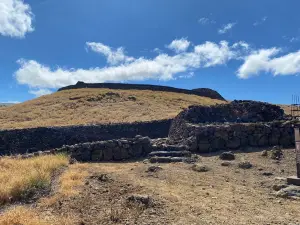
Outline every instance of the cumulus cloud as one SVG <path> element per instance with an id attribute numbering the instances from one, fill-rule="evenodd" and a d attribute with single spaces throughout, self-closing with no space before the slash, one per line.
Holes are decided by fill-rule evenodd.
<path id="1" fill-rule="evenodd" d="M 206 60 L 205 61 L 204 67 L 209 67 L 215 65 L 221 64 L 225 64 L 226 62 L 232 58 L 233 58 L 235 53 L 231 50 L 228 44 L 229 43 L 225 41 L 221 41 L 220 44 L 218 44 L 211 42 L 205 42 L 207 43 L 201 45 L 195 46 L 195 53 L 196 53 L 202 56 L 200 57 Z"/>
<path id="2" fill-rule="evenodd" d="M 143 57 L 137 58 L 129 62 L 101 68 L 97 67 L 91 68 L 89 69 L 77 68 L 64 69 L 59 67 L 54 68 L 40 63 L 34 60 L 28 60 L 22 59 L 18 61 L 20 68 L 15 72 L 15 76 L 19 84 L 27 85 L 32 88 L 59 88 L 67 85 L 74 84 L 78 81 L 91 82 L 89 83 L 106 82 L 115 82 L 139 80 L 138 81 L 153 79 L 156 80 L 168 80 L 175 79 L 185 73 L 190 73 L 197 69 L 204 67 L 209 67 L 226 64 L 230 60 L 239 57 L 244 48 L 239 42 L 232 45 L 225 41 L 221 41 L 220 43 L 206 42 L 202 44 L 194 46 L 192 50 L 185 52 L 180 52 L 172 56 L 162 53 L 152 59 L 148 59 Z"/>
<path id="3" fill-rule="evenodd" d="M 282 50 L 278 48 L 271 48 L 269 49 L 260 49 L 262 50 L 252 52 L 249 56 L 245 58 L 245 61 L 238 71 L 238 76 L 244 79 L 248 78 L 252 76 L 259 75 L 260 72 L 271 72 L 274 76 L 283 75 L 296 75 L 300 73 L 300 51 L 290 53 L 280 56 L 276 57 Z"/>
<path id="4" fill-rule="evenodd" d="M 260 20 L 255 22 L 254 24 L 253 22 L 253 26 L 257 26 L 263 24 L 267 19 L 266 15 L 265 17 L 261 18 Z"/>
<path id="5" fill-rule="evenodd" d="M 158 53 L 159 54 L 163 53 L 163 51 L 161 49 L 157 48 L 156 47 L 153 51 L 154 53 Z"/>
<path id="6" fill-rule="evenodd" d="M 190 42 L 185 38 L 180 38 L 182 39 L 177 39 L 172 41 L 167 47 L 168 48 L 176 52 L 176 53 L 185 52 L 188 48 L 190 46 Z"/>
<path id="7" fill-rule="evenodd" d="M 179 75 L 179 78 L 184 78 L 188 79 L 194 77 L 194 72 L 189 72 L 189 73 L 181 75 Z"/>
<path id="8" fill-rule="evenodd" d="M 300 41 L 300 37 L 291 37 L 289 40 L 289 42 L 294 43 L 295 42 L 299 42 Z"/>
<path id="9" fill-rule="evenodd" d="M 23 0 L 1 0 L 0 3 L 0 34 L 4 36 L 17 37 L 21 38 L 24 37 L 26 33 L 31 32 L 34 30 L 34 29 L 32 25 L 33 15 L 31 11 L 31 9 L 29 5 L 24 3 Z"/>
<path id="10" fill-rule="evenodd" d="M 53 92 L 48 89 L 37 89 L 35 90 L 30 90 L 29 93 L 35 95 L 37 97 L 44 96 L 42 95 L 47 95 L 52 93 Z"/>
<path id="11" fill-rule="evenodd" d="M 201 17 L 198 21 L 198 23 L 200 23 L 202 25 L 214 24 L 217 22 L 215 21 L 205 17 L 202 18 Z"/>
<path id="12" fill-rule="evenodd" d="M 237 23 L 229 23 L 225 25 L 223 25 L 223 27 L 218 30 L 218 33 L 221 34 L 225 34 L 226 33 L 234 27 Z"/>
<path id="13" fill-rule="evenodd" d="M 277 54 L 280 50 L 276 48 L 272 48 L 270 49 L 264 49 L 257 51 L 252 52 L 252 54 L 251 54 L 245 58 L 245 61 L 238 71 L 238 76 L 245 79 L 259 74 L 259 72 L 266 70 L 268 70 L 268 64 L 270 60 L 270 57 Z"/>
<path id="14" fill-rule="evenodd" d="M 89 49 L 97 53 L 103 54 L 107 59 L 107 62 L 112 65 L 117 65 L 115 64 L 130 62 L 134 60 L 134 59 L 135 58 L 126 56 L 125 52 L 123 47 L 120 47 L 115 50 L 114 50 L 110 47 L 101 43 L 91 42 L 87 42 L 86 45 L 88 48 Z"/>

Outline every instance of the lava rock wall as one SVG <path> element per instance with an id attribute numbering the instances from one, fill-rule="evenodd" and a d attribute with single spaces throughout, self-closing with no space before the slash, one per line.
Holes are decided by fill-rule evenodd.
<path id="1" fill-rule="evenodd" d="M 40 156 L 56 154 L 66 154 L 70 155 L 71 161 L 76 160 L 82 162 L 89 162 L 112 161 L 117 161 L 133 159 L 143 157 L 147 155 L 153 148 L 150 137 L 143 137 L 138 135 L 133 138 L 125 138 L 103 141 L 89 142 L 85 143 L 81 143 L 73 145 L 65 145 L 60 148 L 50 149 L 52 150 L 41 151 L 29 153 L 10 155 L 10 157 L 14 158 L 25 159 Z"/>
<path id="2" fill-rule="evenodd" d="M 49 127 L 12 130 L 0 130 L 0 155 L 6 155 L 19 153 L 19 154 L 35 152 L 58 148 L 64 145 L 72 145 L 80 143 L 126 138 L 132 138 L 138 135 L 147 136 L 151 138 L 162 138 L 168 136 L 171 120 L 162 120 L 158 121 L 142 122 L 137 123 L 119 124 L 94 125 L 86 126 Z"/>
<path id="3" fill-rule="evenodd" d="M 169 143 L 176 144 L 187 145 L 191 151 L 204 153 L 228 149 L 237 149 L 249 146 L 254 147 L 259 147 L 279 145 L 283 147 L 293 147 L 295 142 L 294 137 L 294 130 L 292 126 L 292 122 L 270 122 L 268 123 L 244 123 L 212 125 L 199 125 L 183 123 L 181 127 L 172 128 L 169 135 Z"/>
<path id="4" fill-rule="evenodd" d="M 91 162 L 108 161 L 117 161 L 138 158 L 145 156 L 151 151 L 151 142 L 149 137 L 136 136 L 135 138 L 127 138 L 117 139 L 105 141 L 100 141 L 89 143 L 85 143 L 77 144 L 70 146 L 63 146 L 62 148 L 55 150 L 58 152 L 66 152 L 70 154 L 70 156 L 78 161 L 88 162 L 93 161 Z"/>
<path id="5" fill-rule="evenodd" d="M 239 101 L 235 100 L 228 104 L 221 104 L 210 106 L 191 106 L 187 109 L 180 113 L 176 118 L 185 120 L 191 123 L 213 123 L 238 122 L 242 123 L 257 122 L 268 122 L 276 120 L 280 120 L 284 119 L 284 111 L 278 106 L 267 103 L 262 102 L 250 101 Z"/>
<path id="6" fill-rule="evenodd" d="M 237 149 L 248 146 L 257 147 L 280 145 L 284 147 L 289 147 L 294 146 L 294 135 L 293 122 L 284 120 L 284 114 L 282 109 L 278 106 L 262 102 L 248 101 L 234 101 L 229 104 L 222 104 L 209 107 L 205 106 L 192 106 L 182 112 L 173 120 L 169 134 L 169 142 L 173 144 L 181 144 L 189 146 L 190 150 L 196 152 L 208 152 L 229 149 Z"/>

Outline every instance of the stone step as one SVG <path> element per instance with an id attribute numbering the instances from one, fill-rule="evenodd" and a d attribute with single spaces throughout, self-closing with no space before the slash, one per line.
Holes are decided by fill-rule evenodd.
<path id="1" fill-rule="evenodd" d="M 188 158 L 186 157 L 152 157 L 149 159 L 150 163 L 168 163 L 183 162 Z"/>
<path id="2" fill-rule="evenodd" d="M 155 151 L 187 151 L 188 149 L 188 147 L 183 145 L 182 146 L 174 145 L 168 145 L 165 144 L 161 145 L 152 145 L 153 148 L 157 150 Z"/>
<path id="3" fill-rule="evenodd" d="M 189 151 L 154 151 L 150 153 L 149 152 L 149 156 L 154 156 L 169 157 L 167 156 L 172 157 L 180 157 L 184 156 L 185 157 L 189 157 L 191 156 L 191 152 Z"/>

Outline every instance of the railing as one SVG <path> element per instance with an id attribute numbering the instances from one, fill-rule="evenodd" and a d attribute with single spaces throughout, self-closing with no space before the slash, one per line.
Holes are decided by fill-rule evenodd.
<path id="1" fill-rule="evenodd" d="M 292 95 L 291 113 L 292 118 L 295 119 L 300 119 L 300 100 L 299 96 L 295 95 Z"/>

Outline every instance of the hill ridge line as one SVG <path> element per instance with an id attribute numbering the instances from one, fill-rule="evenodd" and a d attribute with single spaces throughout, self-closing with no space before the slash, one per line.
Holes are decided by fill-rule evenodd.
<path id="1" fill-rule="evenodd" d="M 170 92 L 188 94 L 211 98 L 226 101 L 217 91 L 207 88 L 200 88 L 191 90 L 178 88 L 167 86 L 156 85 L 144 84 L 134 84 L 112 83 L 85 83 L 80 81 L 75 84 L 76 85 L 71 85 L 58 89 L 58 93 L 60 91 L 76 89 L 87 88 L 106 88 L 111 89 L 132 90 L 132 89 L 139 90 L 144 90 L 159 91 Z"/>

